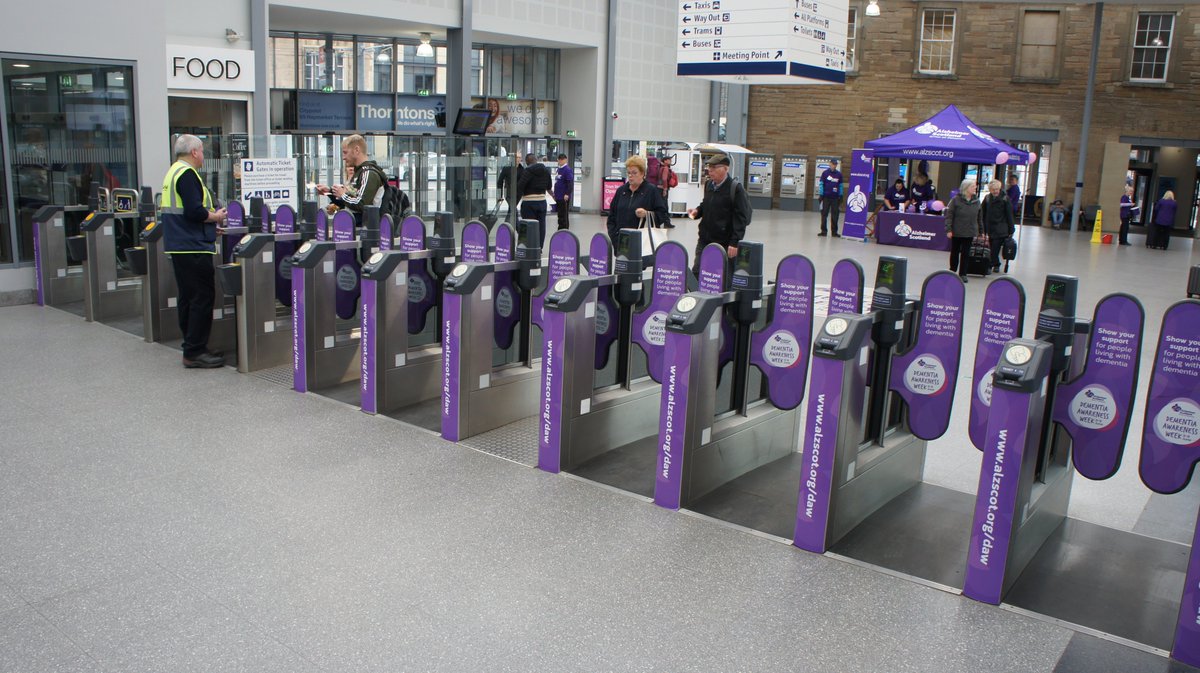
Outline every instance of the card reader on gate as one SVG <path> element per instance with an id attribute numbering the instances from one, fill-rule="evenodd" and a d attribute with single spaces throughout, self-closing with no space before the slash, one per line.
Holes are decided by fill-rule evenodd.
<path id="1" fill-rule="evenodd" d="M 408 260 L 410 254 L 406 251 L 388 250 L 373 253 L 362 266 L 361 271 L 362 278 L 369 280 L 379 281 L 389 279 L 401 263 Z"/>
<path id="2" fill-rule="evenodd" d="M 292 266 L 296 268 L 314 268 L 319 262 L 323 260 L 326 254 L 336 249 L 336 243 L 332 241 L 314 241 L 305 241 L 292 257 L 291 260 Z"/>
<path id="3" fill-rule="evenodd" d="M 1035 332 L 1035 339 L 1047 341 L 1054 346 L 1054 355 L 1052 367 L 1055 371 L 1065 370 L 1069 363 L 1070 351 L 1076 329 L 1076 304 L 1078 289 L 1078 279 L 1072 276 L 1053 274 L 1047 276 Z"/>
<path id="4" fill-rule="evenodd" d="M 687 334 L 698 334 L 708 327 L 714 316 L 725 304 L 727 300 L 725 295 L 717 295 L 696 292 L 683 295 L 676 302 L 668 314 L 666 322 L 666 330 Z"/>
<path id="5" fill-rule="evenodd" d="M 572 312 L 578 310 L 590 296 L 591 291 L 597 288 L 599 284 L 599 278 L 593 276 L 578 275 L 560 278 L 547 291 L 543 298 L 543 309 L 564 312 Z"/>
<path id="6" fill-rule="evenodd" d="M 813 356 L 837 360 L 849 361 L 857 358 L 871 334 L 874 318 L 870 315 L 844 313 L 828 316 L 814 341 Z"/>
<path id="7" fill-rule="evenodd" d="M 444 291 L 448 293 L 465 295 L 470 294 L 488 277 L 492 270 L 492 264 L 459 263 L 452 268 L 443 285 Z"/>
<path id="8" fill-rule="evenodd" d="M 1025 339 L 1013 339 L 1006 343 L 999 362 L 993 374 L 993 386 L 1022 392 L 1038 392 L 1049 374 L 1053 353 L 1052 345 L 1044 341 Z"/>
<path id="9" fill-rule="evenodd" d="M 252 233 L 243 236 L 234 248 L 233 255 L 236 258 L 251 258 L 256 256 L 260 253 L 268 246 L 274 246 L 274 234 Z"/>

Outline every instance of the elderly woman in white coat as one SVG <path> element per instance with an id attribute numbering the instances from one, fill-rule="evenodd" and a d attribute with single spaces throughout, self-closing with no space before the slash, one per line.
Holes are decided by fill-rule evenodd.
<path id="1" fill-rule="evenodd" d="M 944 214 L 946 231 L 951 237 L 951 245 L 949 269 L 958 272 L 962 281 L 966 284 L 967 261 L 972 241 L 977 236 L 984 235 L 981 213 L 981 203 L 977 196 L 977 184 L 973 179 L 962 180 L 957 195 L 947 204 Z"/>

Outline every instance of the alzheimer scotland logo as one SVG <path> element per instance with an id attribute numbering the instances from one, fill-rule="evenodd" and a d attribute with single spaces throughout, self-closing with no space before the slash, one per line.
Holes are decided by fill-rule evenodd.
<path id="1" fill-rule="evenodd" d="M 930 135 L 938 131 L 939 129 L 936 125 L 930 122 L 926 122 L 920 126 L 915 129 L 915 132 L 922 135 Z"/>
<path id="2" fill-rule="evenodd" d="M 862 193 L 860 185 L 855 185 L 853 192 L 847 197 L 847 206 L 849 210 L 856 213 L 860 213 L 867 209 L 868 204 L 866 194 Z"/>

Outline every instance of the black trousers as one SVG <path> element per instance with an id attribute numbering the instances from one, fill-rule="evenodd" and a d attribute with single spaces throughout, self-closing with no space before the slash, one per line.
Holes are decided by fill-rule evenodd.
<path id="1" fill-rule="evenodd" d="M 1118 240 L 1119 244 L 1127 244 L 1131 221 L 1132 218 L 1126 217 L 1121 219 L 1121 224 L 1119 232 L 1119 238 Z"/>
<path id="2" fill-rule="evenodd" d="M 1169 246 L 1171 226 L 1163 226 L 1155 224 L 1151 224 L 1146 226 L 1148 230 L 1147 243 L 1148 246 L 1160 248 L 1166 250 Z"/>
<path id="3" fill-rule="evenodd" d="M 949 268 L 950 271 L 956 271 L 961 275 L 966 275 L 968 255 L 974 237 L 966 237 L 952 236 L 952 245 L 950 253 Z"/>
<path id="4" fill-rule="evenodd" d="M 1009 237 L 990 236 L 990 243 L 991 265 L 994 268 L 999 267 L 1001 262 L 1000 255 L 1001 250 L 1004 243 Z"/>
<path id="5" fill-rule="evenodd" d="M 213 320 L 213 309 L 215 297 L 215 282 L 214 255 L 202 253 L 180 254 L 170 254 L 178 290 L 177 311 L 180 328 L 183 335 L 183 354 L 185 358 L 192 359 L 206 353 Z"/>
<path id="6" fill-rule="evenodd" d="M 538 221 L 540 226 L 540 243 L 539 247 L 544 248 L 544 244 L 546 236 L 546 223 L 548 207 L 545 200 L 521 201 L 520 214 L 522 219 L 533 219 Z"/>
<path id="7" fill-rule="evenodd" d="M 555 203 L 556 205 L 557 227 L 559 229 L 569 229 L 569 201 L 565 199 L 557 199 Z"/>
<path id="8" fill-rule="evenodd" d="M 827 233 L 827 221 L 832 214 L 832 233 L 836 235 L 838 231 L 840 212 L 840 196 L 821 196 L 821 233 Z"/>

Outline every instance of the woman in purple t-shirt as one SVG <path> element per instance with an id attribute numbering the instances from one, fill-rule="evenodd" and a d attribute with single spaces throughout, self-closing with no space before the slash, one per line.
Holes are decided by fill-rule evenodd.
<path id="1" fill-rule="evenodd" d="M 1149 228 L 1148 245 L 1151 249 L 1165 250 L 1168 248 L 1171 229 L 1174 225 L 1176 210 L 1175 192 L 1168 190 L 1156 204 L 1153 223 Z"/>

